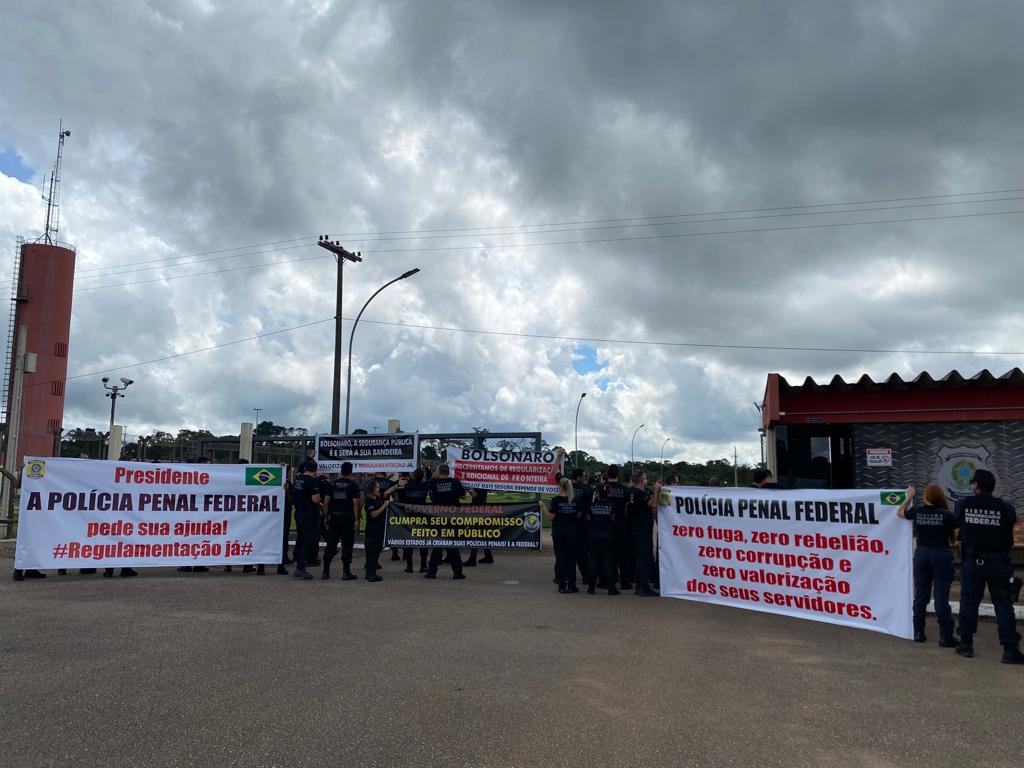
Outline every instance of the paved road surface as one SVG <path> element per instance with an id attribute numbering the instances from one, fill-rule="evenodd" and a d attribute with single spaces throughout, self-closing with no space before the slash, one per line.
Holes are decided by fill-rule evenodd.
<path id="1" fill-rule="evenodd" d="M 999 665 L 994 624 L 984 622 L 976 642 L 978 658 L 962 661 L 950 651 L 852 629 L 678 600 L 557 594 L 551 582 L 551 555 L 501 555 L 495 565 L 468 569 L 467 581 L 406 576 L 387 562 L 384 583 L 314 581 L 236 573 L 182 574 L 162 569 L 131 579 L 52 575 L 43 582 L 0 582 L 0 763 L 13 766 L 394 766 L 398 767 L 497 766 L 960 766 L 980 764 L 1019 768 L 1024 762 L 1024 669 Z"/>

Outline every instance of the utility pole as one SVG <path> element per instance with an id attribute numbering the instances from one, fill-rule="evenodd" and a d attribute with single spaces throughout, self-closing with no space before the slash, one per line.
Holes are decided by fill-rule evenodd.
<path id="1" fill-rule="evenodd" d="M 109 377 L 103 377 L 101 381 L 108 391 L 105 396 L 111 398 L 111 407 L 109 427 L 109 432 L 112 433 L 114 428 L 116 405 L 118 397 L 124 398 L 123 391 L 135 382 L 122 376 L 120 380 L 122 383 L 121 387 L 117 385 L 109 386 Z"/>
<path id="2" fill-rule="evenodd" d="M 574 425 L 574 467 L 578 468 L 579 464 L 578 433 L 578 423 L 580 410 L 583 400 L 586 396 L 587 392 L 583 392 L 580 396 L 577 406 Z"/>
<path id="3" fill-rule="evenodd" d="M 738 487 L 738 456 L 736 446 L 734 446 L 734 487 Z"/>
<path id="4" fill-rule="evenodd" d="M 318 246 L 323 248 L 334 254 L 337 263 L 336 292 L 335 337 L 331 425 L 332 434 L 338 434 L 340 427 L 340 388 L 341 368 L 343 293 L 343 269 L 345 261 L 358 262 L 362 261 L 361 252 L 354 253 L 344 249 L 338 241 L 331 241 L 327 235 L 323 235 L 318 240 Z"/>

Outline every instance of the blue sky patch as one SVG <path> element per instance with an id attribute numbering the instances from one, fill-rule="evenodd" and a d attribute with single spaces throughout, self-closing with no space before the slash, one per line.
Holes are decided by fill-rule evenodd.
<path id="1" fill-rule="evenodd" d="M 574 370 L 581 375 L 598 372 L 603 370 L 607 367 L 606 364 L 600 363 L 597 358 L 597 349 L 591 345 L 581 344 L 574 349 L 572 356 L 572 365 Z M 595 382 L 599 389 L 604 390 L 608 387 L 609 380 L 607 376 L 600 376 Z"/>
<path id="2" fill-rule="evenodd" d="M 32 169 L 25 165 L 20 155 L 15 150 L 0 147 L 0 172 L 9 177 L 15 178 L 23 182 L 31 182 L 34 173 Z"/>

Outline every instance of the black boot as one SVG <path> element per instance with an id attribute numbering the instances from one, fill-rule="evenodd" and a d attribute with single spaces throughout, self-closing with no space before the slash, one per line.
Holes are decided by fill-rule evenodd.
<path id="1" fill-rule="evenodd" d="M 1013 643 L 1008 643 L 1003 645 L 1004 649 L 1001 659 L 1001 663 L 1008 664 L 1024 664 L 1024 656 L 1020 649 L 1019 644 Z"/>
<path id="2" fill-rule="evenodd" d="M 265 567 L 263 564 L 259 564 L 256 568 L 256 575 L 260 576 L 265 575 Z"/>
<path id="3" fill-rule="evenodd" d="M 24 579 L 41 579 L 46 578 L 46 574 L 43 573 L 36 569 L 27 569 L 23 571 Z"/>
<path id="4" fill-rule="evenodd" d="M 494 559 L 492 553 L 487 550 L 483 555 L 482 560 L 481 558 L 480 563 L 485 564 L 494 564 Z"/>
<path id="5" fill-rule="evenodd" d="M 913 641 L 917 643 L 925 643 L 927 639 L 923 629 L 915 629 L 913 637 Z"/>
<path id="6" fill-rule="evenodd" d="M 124 578 L 133 577 L 138 575 L 137 571 L 131 568 L 122 568 L 120 573 L 120 577 Z"/>
<path id="7" fill-rule="evenodd" d="M 287 569 L 282 563 L 277 566 L 276 575 L 288 575 L 289 573 Z"/>
<path id="8" fill-rule="evenodd" d="M 974 654 L 973 647 L 973 635 L 961 633 L 960 643 L 956 646 L 955 651 L 956 654 L 966 658 L 973 658 Z"/>
<path id="9" fill-rule="evenodd" d="M 254 566 L 252 565 L 247 565 L 243 566 L 243 573 L 251 573 L 255 571 L 256 570 Z"/>
<path id="10" fill-rule="evenodd" d="M 948 629 L 944 630 L 940 630 L 940 637 L 938 643 L 939 646 L 945 648 L 952 648 L 958 646 L 958 640 L 952 629 Z"/>
<path id="11" fill-rule="evenodd" d="M 329 563 L 324 563 L 321 576 L 321 580 L 330 580 L 330 570 Z"/>

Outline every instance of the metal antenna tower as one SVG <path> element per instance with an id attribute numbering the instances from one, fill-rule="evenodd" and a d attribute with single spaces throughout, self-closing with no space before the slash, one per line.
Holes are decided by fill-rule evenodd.
<path id="1" fill-rule="evenodd" d="M 56 161 L 51 171 L 48 189 L 48 193 L 44 192 L 42 197 L 47 203 L 45 226 L 42 238 L 47 244 L 55 244 L 59 226 L 59 202 L 62 156 L 65 139 L 71 135 L 70 130 L 63 129 L 61 119 L 58 135 L 58 143 Z"/>

